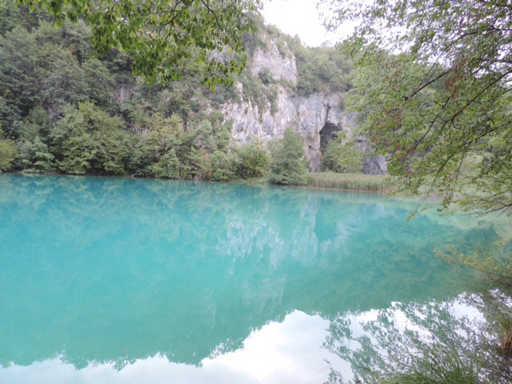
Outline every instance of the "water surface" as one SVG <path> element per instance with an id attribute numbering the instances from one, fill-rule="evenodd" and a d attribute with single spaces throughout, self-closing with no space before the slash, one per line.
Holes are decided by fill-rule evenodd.
<path id="1" fill-rule="evenodd" d="M 322 383 L 336 370 L 350 379 L 354 363 L 344 351 L 356 351 L 364 347 L 355 339 L 366 331 L 360 324 L 378 324 L 379 314 L 390 313 L 398 319 L 395 328 L 407 322 L 406 312 L 427 310 L 431 317 L 448 309 L 452 317 L 482 316 L 465 298 L 478 296 L 490 288 L 478 282 L 464 270 L 450 267 L 433 255 L 434 248 L 452 245 L 463 251 L 498 241 L 500 228 L 487 218 L 442 217 L 431 211 L 406 222 L 416 203 L 381 196 L 227 184 L 77 177 L 0 175 L 0 383 L 50 382 L 55 383 Z"/>

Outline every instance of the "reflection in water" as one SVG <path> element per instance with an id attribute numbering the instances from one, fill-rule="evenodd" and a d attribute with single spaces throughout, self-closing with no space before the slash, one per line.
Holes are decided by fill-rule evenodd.
<path id="1" fill-rule="evenodd" d="M 324 347 L 342 360 L 350 363 L 351 372 L 340 370 L 332 366 L 329 383 L 344 383 L 349 378 L 354 382 L 374 383 L 386 375 L 390 376 L 416 364 L 421 365 L 421 359 L 429 355 L 437 360 L 442 359 L 448 360 L 456 356 L 465 362 L 464 368 L 472 367 L 475 374 L 485 382 L 494 383 L 512 383 L 512 369 L 509 359 L 503 356 L 497 348 L 500 344 L 496 334 L 496 322 L 505 313 L 511 313 L 512 305 L 509 298 L 497 290 L 478 294 L 462 294 L 451 301 L 419 303 L 393 303 L 389 308 L 361 313 L 346 313 L 331 320 L 329 332 Z"/>
<path id="2" fill-rule="evenodd" d="M 1 382 L 24 384 L 39 382 L 50 382 L 54 384 L 72 383 L 79 384 L 121 383 L 128 384 L 172 382 L 179 383 L 217 383 L 221 384 L 256 383 L 282 383 L 284 378 L 290 383 L 307 383 L 322 382 L 329 371 L 329 366 L 325 360 L 331 354 L 319 347 L 327 335 L 328 322 L 317 316 L 309 316 L 301 312 L 293 312 L 281 323 L 273 323 L 263 326 L 261 330 L 255 331 L 244 341 L 243 348 L 225 354 L 214 352 L 211 357 L 205 359 L 197 366 L 169 362 L 167 358 L 160 355 L 138 360 L 119 371 L 112 363 L 90 364 L 84 368 L 76 371 L 71 364 L 63 362 L 61 358 L 55 358 L 36 363 L 28 367 L 12 366 L 0 373 Z M 297 338 L 296 334 L 304 331 L 309 337 Z"/>
<path id="3" fill-rule="evenodd" d="M 223 184 L 74 177 L 32 177 L 0 175 L 0 365 L 0 378 L 20 373 L 15 382 L 47 363 L 52 382 L 67 371 L 74 376 L 68 381 L 85 382 L 89 373 L 99 382 L 111 376 L 140 375 L 144 367 L 166 366 L 169 375 L 190 374 L 199 379 L 214 374 L 208 366 L 240 382 L 271 382 L 298 372 L 310 382 L 326 380 L 331 369 L 324 364 L 310 365 L 302 360 L 329 361 L 333 370 L 348 372 L 346 362 L 351 360 L 334 344 L 321 350 L 322 342 L 336 334 L 333 327 L 343 316 L 389 310 L 395 302 L 421 306 L 433 301 L 448 302 L 464 292 L 479 292 L 486 287 L 475 286 L 465 273 L 456 272 L 431 255 L 434 248 L 448 244 L 467 251 L 478 244 L 495 242 L 498 238 L 493 222 L 423 215 L 408 223 L 404 223 L 415 204 L 376 196 Z M 273 344 L 290 331 L 289 340 L 306 345 L 303 349 L 292 343 Z M 250 343 L 264 339 L 255 350 L 265 352 L 250 352 Z M 251 371 L 259 360 L 270 364 Z M 309 331 L 310 321 L 316 331 Z"/>

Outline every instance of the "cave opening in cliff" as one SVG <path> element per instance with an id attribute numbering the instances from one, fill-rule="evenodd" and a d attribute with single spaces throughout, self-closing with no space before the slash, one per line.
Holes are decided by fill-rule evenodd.
<path id="1" fill-rule="evenodd" d="M 335 137 L 336 133 L 342 131 L 343 129 L 342 127 L 336 124 L 329 122 L 327 122 L 324 126 L 319 132 L 320 136 L 320 149 L 322 153 L 324 152 L 329 142 L 333 140 Z"/>

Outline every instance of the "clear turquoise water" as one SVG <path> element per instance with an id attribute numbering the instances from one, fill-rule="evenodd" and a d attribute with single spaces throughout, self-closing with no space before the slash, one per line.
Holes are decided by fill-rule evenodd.
<path id="1" fill-rule="evenodd" d="M 470 278 L 467 271 L 453 269 L 432 255 L 435 248 L 450 244 L 466 251 L 480 244 L 491 244 L 499 238 L 494 225 L 487 220 L 458 217 L 443 218 L 431 212 L 405 222 L 415 203 L 373 195 L 208 183 L 75 177 L 0 175 L 0 382 L 105 383 L 117 382 L 150 383 L 185 382 L 195 383 L 324 382 L 332 367 L 349 375 L 350 368 L 339 352 L 327 345 L 335 333 L 331 327 L 341 318 L 372 317 L 397 305 L 419 306 L 431 303 L 457 303 L 461 295 L 476 294 L 487 289 Z M 339 340 L 352 338 L 348 335 L 335 335 Z"/>

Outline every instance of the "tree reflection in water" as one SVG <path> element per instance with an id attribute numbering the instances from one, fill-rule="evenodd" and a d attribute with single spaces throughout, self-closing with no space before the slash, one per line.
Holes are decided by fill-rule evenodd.
<path id="1" fill-rule="evenodd" d="M 323 347 L 351 364 L 352 373 L 338 372 L 332 368 L 328 383 L 376 383 L 400 373 L 418 371 L 427 373 L 433 369 L 439 370 L 452 368 L 459 365 L 466 374 L 473 373 L 478 382 L 503 383 L 512 382 L 512 372 L 510 359 L 506 358 L 500 349 L 499 330 L 498 321 L 506 313 L 512 313 L 512 303 L 509 297 L 498 290 L 493 290 L 486 293 L 476 294 L 460 294 L 456 299 L 446 302 L 433 301 L 421 304 L 417 303 L 393 303 L 389 308 L 371 311 L 338 315 L 330 322 L 329 333 Z"/>
<path id="2" fill-rule="evenodd" d="M 472 220 L 462 216 L 440 217 L 434 213 L 421 213 L 410 223 L 405 222 L 416 203 L 381 196 L 227 184 L 98 178 L 0 175 L 0 366 L 28 366 L 57 357 L 78 370 L 102 364 L 112 365 L 117 369 L 160 355 L 173 363 L 200 366 L 207 358 L 241 350 L 249 336 L 271 323 L 284 323 L 287 316 L 297 311 L 331 321 L 331 334 L 324 347 L 353 364 L 356 376 L 369 381 L 375 372 L 386 372 L 387 361 L 401 362 L 418 348 L 414 341 L 436 336 L 462 342 L 449 328 L 467 330 L 467 338 L 481 336 L 460 321 L 461 301 L 473 299 L 478 310 L 478 295 L 490 286 L 476 283 L 468 274 L 455 271 L 432 254 L 434 249 L 449 243 L 463 251 L 482 243 L 498 241 L 509 226 L 484 219 Z M 307 337 L 308 330 L 296 328 L 294 338 Z M 333 368 L 332 381 L 339 380 Z"/>

